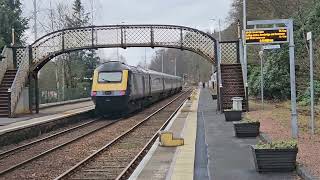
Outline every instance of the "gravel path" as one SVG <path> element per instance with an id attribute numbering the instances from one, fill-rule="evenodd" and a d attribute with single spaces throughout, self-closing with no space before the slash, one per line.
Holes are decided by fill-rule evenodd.
<path id="1" fill-rule="evenodd" d="M 156 110 L 164 104 L 168 102 L 178 95 L 175 95 L 154 105 L 151 107 L 146 109 L 142 112 L 127 119 L 113 124 L 107 128 L 105 128 L 82 139 L 53 152 L 21 167 L 12 172 L 3 175 L 0 179 L 52 179 L 56 177 L 79 162 L 90 154 L 98 149 L 113 139 L 118 136 L 129 128 L 136 124 L 146 117 L 152 112 Z M 7 162 L 3 162 L 0 164 L 4 164 Z"/>

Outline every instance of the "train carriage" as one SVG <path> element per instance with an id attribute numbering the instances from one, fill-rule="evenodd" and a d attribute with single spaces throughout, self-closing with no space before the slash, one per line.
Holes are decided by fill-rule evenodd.
<path id="1" fill-rule="evenodd" d="M 121 114 L 131 112 L 135 110 L 140 109 L 147 105 L 178 92 L 182 89 L 182 79 L 179 77 L 166 74 L 150 70 L 146 70 L 138 67 L 130 66 L 118 61 L 112 61 L 105 63 L 95 69 L 93 79 L 91 95 L 92 99 L 96 106 L 96 112 L 103 115 Z"/>

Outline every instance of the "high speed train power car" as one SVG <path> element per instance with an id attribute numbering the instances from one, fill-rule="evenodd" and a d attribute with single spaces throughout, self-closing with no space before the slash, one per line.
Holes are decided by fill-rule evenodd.
<path id="1" fill-rule="evenodd" d="M 146 70 L 139 67 L 134 67 L 118 61 L 109 61 L 96 68 L 94 72 L 91 95 L 92 99 L 96 106 L 95 107 L 96 112 L 101 115 L 116 115 L 125 114 L 142 108 L 159 100 L 168 97 L 182 90 L 182 78 L 175 76 L 150 70 Z"/>

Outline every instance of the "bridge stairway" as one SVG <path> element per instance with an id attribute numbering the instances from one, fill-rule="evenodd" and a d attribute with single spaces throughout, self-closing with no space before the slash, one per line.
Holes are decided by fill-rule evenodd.
<path id="1" fill-rule="evenodd" d="M 231 109 L 232 109 L 233 104 L 232 99 L 234 97 L 242 97 L 243 99 L 242 104 L 242 108 L 244 112 L 246 109 L 245 90 L 243 81 L 243 77 L 241 64 L 221 64 L 221 76 L 223 89 L 222 90 L 222 110 Z"/>
<path id="2" fill-rule="evenodd" d="M 13 69 L 15 70 L 7 70 L 2 81 L 0 85 L 0 117 L 8 117 L 9 114 L 8 103 L 9 105 L 8 90 L 11 86 L 14 80 L 15 76 L 17 72 L 17 70 Z"/>

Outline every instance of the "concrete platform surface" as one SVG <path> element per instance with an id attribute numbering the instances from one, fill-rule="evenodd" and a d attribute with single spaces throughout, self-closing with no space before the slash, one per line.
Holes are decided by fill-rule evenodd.
<path id="1" fill-rule="evenodd" d="M 177 147 L 163 147 L 159 146 L 159 142 L 157 141 L 132 175 L 130 179 L 148 180 L 150 179 L 154 180 L 177 179 L 184 177 L 184 180 L 192 179 L 193 173 L 194 160 L 192 157 L 194 156 L 195 142 L 196 125 L 193 124 L 196 123 L 196 111 L 198 103 L 198 98 L 194 97 L 186 102 L 180 110 L 167 127 L 166 130 L 167 131 L 173 132 L 174 137 L 184 137 L 185 145 Z"/>
<path id="2" fill-rule="evenodd" d="M 171 179 L 178 180 L 186 180 L 190 179 L 201 180 L 284 180 L 292 180 L 301 179 L 295 172 L 291 173 L 269 173 L 261 174 L 255 171 L 253 159 L 249 146 L 257 143 L 260 140 L 256 138 L 243 138 L 239 139 L 234 136 L 233 123 L 225 121 L 224 115 L 217 112 L 217 102 L 213 100 L 208 89 L 201 89 L 200 95 L 193 101 L 188 101 L 174 120 L 169 130 L 173 132 L 176 137 L 183 137 L 186 145 L 177 147 L 160 147 L 158 142 L 155 143 L 149 152 L 133 174 L 129 179 L 150 180 L 148 179 L 163 180 Z"/>
<path id="3" fill-rule="evenodd" d="M 225 121 L 224 115 L 216 112 L 216 101 L 213 101 L 209 92 L 208 89 L 202 89 L 201 91 L 198 110 L 198 132 L 204 132 L 204 135 L 200 134 L 197 138 L 195 172 L 194 180 L 205 180 L 203 179 L 226 180 L 283 180 L 300 179 L 295 173 L 269 173 L 261 174 L 255 171 L 253 159 L 249 146 L 257 143 L 260 140 L 256 138 L 242 138 L 240 139 L 234 136 L 233 123 Z"/>
<path id="4" fill-rule="evenodd" d="M 49 107 L 42 109 L 41 110 L 39 114 L 29 114 L 27 115 L 14 118 L 0 118 L 0 134 L 32 126 L 34 125 L 43 123 L 56 120 L 57 119 L 68 117 L 77 114 L 89 111 L 93 109 L 94 109 L 94 105 L 92 101 L 84 101 L 86 102 L 81 102 L 77 103 L 67 104 L 59 106 Z"/>

